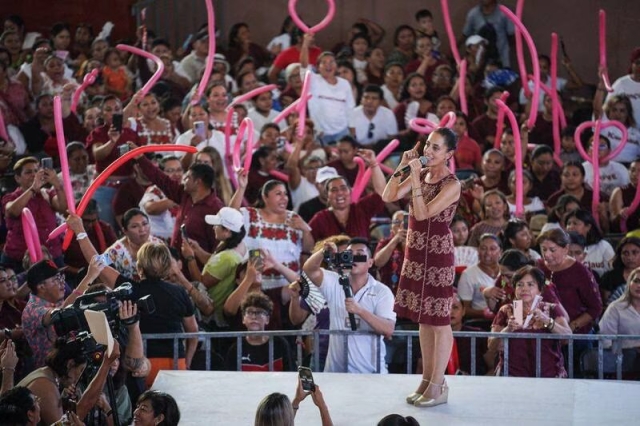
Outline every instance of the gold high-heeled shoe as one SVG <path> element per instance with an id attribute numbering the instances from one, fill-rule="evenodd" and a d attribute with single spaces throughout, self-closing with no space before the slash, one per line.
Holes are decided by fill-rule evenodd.
<path id="1" fill-rule="evenodd" d="M 432 407 L 446 403 L 447 403 L 448 399 L 448 387 L 445 380 L 442 385 L 438 385 L 432 382 L 430 382 L 429 386 L 440 387 L 441 393 L 438 397 L 434 398 L 427 398 L 422 395 L 414 401 L 413 405 L 417 407 Z"/>
<path id="2" fill-rule="evenodd" d="M 422 397 L 422 394 L 417 392 L 414 392 L 412 393 L 406 397 L 406 401 L 409 405 L 413 405 L 414 403 L 418 398 Z M 422 382 L 426 382 L 427 384 L 427 389 L 431 381 L 423 379 L 422 379 Z"/>

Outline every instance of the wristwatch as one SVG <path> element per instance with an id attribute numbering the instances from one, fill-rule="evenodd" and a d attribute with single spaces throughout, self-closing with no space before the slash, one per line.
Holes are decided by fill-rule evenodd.
<path id="1" fill-rule="evenodd" d="M 12 330 L 8 328 L 5 328 L 3 331 L 6 339 L 11 339 L 12 337 Z"/>

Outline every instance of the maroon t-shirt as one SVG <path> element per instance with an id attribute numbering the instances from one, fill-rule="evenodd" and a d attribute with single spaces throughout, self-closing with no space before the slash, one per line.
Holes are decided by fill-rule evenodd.
<path id="1" fill-rule="evenodd" d="M 482 148 L 483 152 L 489 148 L 489 145 L 485 139 L 489 136 L 495 136 L 496 132 L 497 120 L 489 117 L 486 113 L 477 117 L 471 124 L 469 131 L 469 136 L 476 140 Z"/>
<path id="2" fill-rule="evenodd" d="M 357 165 L 352 169 L 346 168 L 340 160 L 333 160 L 326 165 L 335 168 L 338 174 L 346 179 L 351 187 L 353 188 L 355 184 L 358 172 L 359 169 Z"/>
<path id="3" fill-rule="evenodd" d="M 349 215 L 346 227 L 343 227 L 337 219 L 331 209 L 325 209 L 315 214 L 309 223 L 315 241 L 319 241 L 331 236 L 344 234 L 352 237 L 358 237 L 369 238 L 369 229 L 371 218 L 382 211 L 385 207 L 381 197 L 376 192 L 361 198 L 358 202 L 350 204 Z"/>
<path id="4" fill-rule="evenodd" d="M 119 187 L 112 201 L 113 214 L 117 216 L 122 215 L 128 210 L 132 208 L 139 208 L 140 201 L 144 195 L 145 191 L 150 184 L 144 186 L 140 184 L 134 179 L 130 179 L 123 182 Z"/>
<path id="5" fill-rule="evenodd" d="M 139 145 L 139 138 L 137 133 L 129 128 L 123 128 L 121 135 L 116 143 L 116 145 L 108 156 L 100 161 L 96 161 L 96 172 L 100 173 L 113 162 L 119 158 L 119 152 L 118 147 L 125 144 L 130 141 L 138 145 Z M 89 135 L 86 140 L 86 147 L 90 154 L 91 158 L 93 158 L 92 149 L 93 145 L 97 143 L 103 144 L 109 141 L 108 130 L 110 129 L 105 125 L 103 125 L 94 129 Z M 130 176 L 133 172 L 133 166 L 131 160 L 117 169 L 113 174 L 115 176 Z"/>
<path id="6" fill-rule="evenodd" d="M 386 264 L 379 268 L 378 269 L 380 277 L 380 281 L 391 289 L 394 295 L 396 294 L 397 288 L 404 259 L 404 248 L 402 245 L 398 244 L 394 249 L 391 256 Z M 390 237 L 380 240 L 377 245 L 374 253 L 376 254 L 386 246 L 388 245 L 393 237 L 391 235 Z"/>
<path id="7" fill-rule="evenodd" d="M 549 146 L 553 148 L 554 144 L 553 133 L 553 125 L 552 121 L 548 121 L 543 118 L 543 113 L 539 112 L 536 119 L 535 126 L 529 134 L 529 143 L 540 145 L 545 145 Z"/>

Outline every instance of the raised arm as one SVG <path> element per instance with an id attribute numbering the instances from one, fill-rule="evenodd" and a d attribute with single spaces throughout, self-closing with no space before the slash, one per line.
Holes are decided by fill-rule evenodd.
<path id="1" fill-rule="evenodd" d="M 238 187 L 236 190 L 229 203 L 229 207 L 239 210 L 242 205 L 242 201 L 243 201 L 248 182 L 248 172 L 242 168 L 238 170 L 237 177 Z"/>
<path id="2" fill-rule="evenodd" d="M 382 200 L 388 203 L 394 202 L 403 198 L 411 189 L 411 183 L 410 179 L 401 180 L 403 176 L 396 177 L 392 175 L 386 185 L 382 193 Z M 413 149 L 404 152 L 400 164 L 396 167 L 396 173 L 409 164 L 410 161 L 419 157 L 418 150 L 421 142 L 417 142 Z"/>
<path id="3" fill-rule="evenodd" d="M 300 55 L 301 73 L 305 72 L 309 65 L 309 49 L 313 43 L 314 39 L 314 34 L 310 32 L 304 34 L 302 43 L 300 51 Z M 301 75 L 301 77 L 304 81 L 304 75 Z"/>
<path id="4" fill-rule="evenodd" d="M 387 183 L 383 173 L 379 165 L 375 155 L 375 151 L 368 149 L 358 149 L 357 154 L 364 159 L 367 165 L 372 171 L 371 179 L 375 192 L 380 195 L 384 194 L 386 187 Z"/>

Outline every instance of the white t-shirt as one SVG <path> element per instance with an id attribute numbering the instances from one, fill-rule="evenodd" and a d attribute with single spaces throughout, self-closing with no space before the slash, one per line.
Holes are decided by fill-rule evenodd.
<path id="1" fill-rule="evenodd" d="M 612 269 L 612 262 L 615 255 L 615 251 L 609 242 L 605 240 L 599 240 L 596 244 L 588 245 L 585 249 L 585 257 L 583 261 L 583 264 L 601 276 L 607 271 Z"/>
<path id="2" fill-rule="evenodd" d="M 538 212 L 545 211 L 545 207 L 543 202 L 541 201 L 539 197 L 535 196 L 531 198 L 531 202 L 523 206 L 525 213 L 534 212 Z M 516 208 L 515 204 L 508 203 L 510 213 L 512 217 L 515 217 L 515 212 Z"/>
<path id="3" fill-rule="evenodd" d="M 286 33 L 283 33 L 273 38 L 268 44 L 266 48 L 267 50 L 271 51 L 272 48 L 276 45 L 280 44 L 281 46 L 281 51 L 282 51 L 289 48 L 291 44 L 291 38 L 290 34 Z"/>
<path id="4" fill-rule="evenodd" d="M 396 99 L 393 94 L 387 87 L 386 85 L 382 85 L 381 88 L 383 92 L 383 98 L 384 100 L 392 111 L 396 108 L 399 102 Z"/>
<path id="5" fill-rule="evenodd" d="M 558 91 L 562 92 L 566 86 L 567 80 L 558 76 L 556 83 L 557 92 Z M 525 97 L 524 90 L 520 88 L 519 99 L 519 103 L 522 105 L 526 105 L 529 100 Z M 541 90 L 540 92 L 539 101 L 538 111 L 544 111 L 544 94 L 546 93 Z M 540 83 L 544 83 L 547 87 L 551 87 L 551 78 L 552 77 L 548 76 L 546 81 Z M 529 88 L 532 92 L 534 86 L 533 81 L 529 80 L 528 85 Z"/>
<path id="6" fill-rule="evenodd" d="M 362 106 L 358 106 L 351 111 L 349 118 L 349 128 L 355 129 L 356 139 L 359 144 L 367 146 L 373 144 L 382 139 L 386 139 L 398 134 L 397 122 L 393 113 L 389 108 L 382 106 L 378 108 L 373 118 L 369 120 L 364 113 Z M 369 129 L 372 124 L 371 136 L 369 139 Z"/>
<path id="7" fill-rule="evenodd" d="M 408 130 L 410 127 L 409 123 L 411 119 L 416 118 L 418 115 L 420 103 L 416 101 L 412 101 L 407 106 L 404 119 L 405 119 L 405 125 Z M 427 113 L 426 119 L 437 125 L 440 121 L 436 115 L 432 113 Z"/>
<path id="8" fill-rule="evenodd" d="M 215 148 L 223 159 L 226 152 L 224 138 L 224 133 L 212 129 L 210 138 L 202 141 L 196 146 L 197 150 L 199 151 L 208 146 Z M 175 143 L 178 145 L 182 145 L 189 146 L 194 135 L 193 129 L 190 129 L 178 136 Z M 176 154 L 179 158 L 183 157 L 186 153 L 182 151 L 178 151 Z M 232 136 L 231 141 L 231 146 L 233 146 L 233 142 L 236 136 Z"/>
<path id="9" fill-rule="evenodd" d="M 480 269 L 480 267 L 476 264 L 464 270 L 461 275 L 458 285 L 458 293 L 462 301 L 471 301 L 471 308 L 477 310 L 484 310 L 487 306 L 483 293 L 484 289 L 493 287 L 495 279 L 490 276 Z"/>
<path id="10" fill-rule="evenodd" d="M 152 185 L 146 189 L 144 194 L 140 201 L 139 206 L 144 213 L 148 215 L 152 235 L 168 241 L 171 238 L 175 224 L 176 218 L 172 216 L 169 210 L 167 210 L 157 215 L 149 214 L 144 207 L 147 202 L 160 201 L 168 198 L 161 189 L 155 185 Z"/>
<path id="11" fill-rule="evenodd" d="M 616 187 L 623 187 L 629 184 L 630 181 L 628 169 L 623 165 L 615 161 L 611 161 L 606 165 L 600 165 L 600 191 L 610 196 L 613 191 Z M 592 164 L 588 162 L 582 162 L 585 172 L 584 182 L 591 188 L 593 188 L 594 177 Z M 604 202 L 609 200 L 600 200 Z"/>
<path id="12" fill-rule="evenodd" d="M 302 176 L 300 182 L 299 186 L 295 189 L 290 189 L 293 206 L 294 211 L 298 212 L 300 205 L 305 202 L 318 196 L 319 194 L 317 188 L 314 184 L 309 182 L 306 177 Z"/>
<path id="13" fill-rule="evenodd" d="M 617 334 L 624 335 L 636 335 L 640 334 L 640 313 L 626 301 L 619 299 L 609 305 L 599 323 L 600 330 L 599 334 L 606 334 L 613 335 Z M 640 340 L 622 340 L 621 345 L 623 349 L 636 347 L 640 347 Z M 607 341 L 604 347 L 611 347 L 611 342 Z"/>
<path id="14" fill-rule="evenodd" d="M 376 345 L 380 345 L 380 373 L 387 373 L 385 362 L 386 351 L 382 336 L 348 336 L 348 354 L 346 358 L 344 352 L 345 348 L 343 336 L 330 335 L 329 348 L 324 372 L 342 372 L 371 374 L 376 372 Z M 395 321 L 396 315 L 393 309 L 394 297 L 390 289 L 368 274 L 368 282 L 354 296 L 354 300 L 363 308 L 379 317 Z M 330 314 L 330 330 L 350 330 L 349 318 L 345 306 L 345 293 L 339 282 L 339 275 L 333 271 L 323 270 L 325 276 L 319 289 L 327 301 Z M 373 331 L 372 327 L 365 321 L 356 315 L 357 331 Z"/>
<path id="15" fill-rule="evenodd" d="M 311 85 L 309 93 L 313 96 L 308 103 L 310 117 L 314 122 L 320 131 L 327 135 L 331 135 L 339 133 L 348 128 L 348 117 L 349 113 L 355 106 L 355 102 L 351 86 L 348 81 L 340 77 L 337 77 L 337 83 L 333 85 L 328 83 L 321 75 L 312 72 L 311 81 Z M 306 69 L 301 68 L 301 75 L 304 81 Z"/>
<path id="16" fill-rule="evenodd" d="M 630 75 L 626 75 L 619 78 L 612 84 L 613 92 L 609 93 L 605 102 L 612 96 L 615 95 L 624 94 L 628 96 L 631 101 L 636 128 L 640 129 L 640 82 L 635 82 Z"/>
<path id="17" fill-rule="evenodd" d="M 272 123 L 278 114 L 278 112 L 272 109 L 266 117 L 260 113 L 253 107 L 248 111 L 248 116 L 253 122 L 254 126 L 254 130 L 260 132 L 263 126 L 268 123 Z M 286 121 L 282 120 L 278 124 L 280 131 L 284 131 L 286 127 Z"/>

